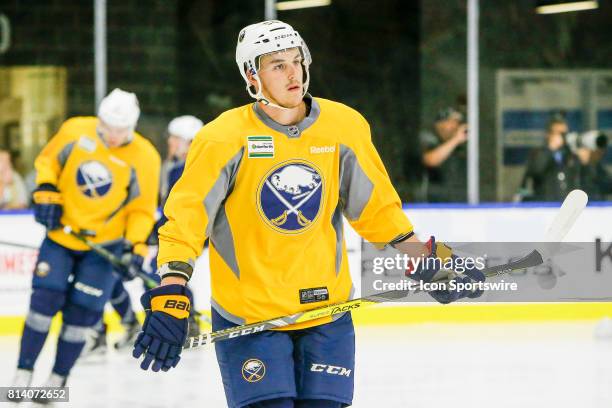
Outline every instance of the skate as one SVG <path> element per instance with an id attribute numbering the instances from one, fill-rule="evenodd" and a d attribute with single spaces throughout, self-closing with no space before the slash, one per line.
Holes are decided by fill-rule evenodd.
<path id="1" fill-rule="evenodd" d="M 93 356 L 101 356 L 107 354 L 107 346 L 106 333 L 107 329 L 105 324 L 101 329 L 95 329 L 89 330 L 87 337 L 85 346 L 81 355 L 81 358 L 86 359 L 86 360 Z"/>
<path id="2" fill-rule="evenodd" d="M 33 372 L 32 370 L 22 369 L 17 369 L 12 385 L 12 388 L 22 387 L 26 387 L 30 386 L 32 380 Z M 15 402 L 19 402 L 24 399 L 20 396 L 9 397 L 8 394 L 6 397 L 8 401 Z"/>
<path id="3" fill-rule="evenodd" d="M 62 376 L 53 372 L 52 372 L 48 380 L 42 387 L 49 388 L 60 388 L 66 386 L 67 378 L 66 376 Z M 32 402 L 43 405 L 48 405 L 52 403 L 49 399 L 44 399 L 34 397 L 36 398 L 32 398 Z"/>

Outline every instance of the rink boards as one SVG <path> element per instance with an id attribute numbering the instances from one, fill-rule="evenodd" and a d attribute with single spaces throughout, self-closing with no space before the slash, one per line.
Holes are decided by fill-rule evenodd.
<path id="1" fill-rule="evenodd" d="M 415 226 L 415 232 L 425 241 L 430 234 L 447 241 L 464 242 L 527 242 L 541 239 L 548 224 L 554 216 L 557 208 L 555 204 L 523 205 L 492 204 L 476 206 L 456 205 L 407 205 L 404 209 Z M 590 320 L 612 315 L 612 303 L 602 302 L 558 303 L 488 303 L 442 306 L 434 303 L 398 304 L 383 305 L 353 313 L 357 324 L 402 324 L 436 322 L 488 322 L 554 320 Z M 31 275 L 36 261 L 37 251 L 29 247 L 38 248 L 43 237 L 44 229 L 35 223 L 31 214 L 26 211 L 0 213 L 0 334 L 17 334 L 21 329 L 29 300 Z M 585 210 L 565 241 L 570 242 L 593 242 L 597 239 L 606 242 L 612 241 L 612 203 L 593 203 Z M 197 263 L 192 285 L 196 294 L 196 308 L 205 311 L 209 309 L 209 286 L 208 254 L 206 250 Z M 351 270 L 357 289 L 361 281 L 361 240 L 347 224 L 345 230 Z M 143 286 L 138 280 L 126 284 L 133 297 L 133 301 L 137 302 Z M 108 319 L 113 327 L 114 316 L 109 312 Z M 6 245 L 1 243 L 23 244 L 24 247 Z"/>

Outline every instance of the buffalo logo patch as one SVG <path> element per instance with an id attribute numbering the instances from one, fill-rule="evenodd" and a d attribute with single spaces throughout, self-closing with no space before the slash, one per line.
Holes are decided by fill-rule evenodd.
<path id="1" fill-rule="evenodd" d="M 266 174 L 259 186 L 257 194 L 258 208 L 260 214 L 267 224 L 279 232 L 293 234 L 303 232 L 313 224 L 320 212 L 323 198 L 324 186 L 324 181 L 320 173 L 313 164 L 303 160 L 293 160 L 276 166 Z"/>
<path id="2" fill-rule="evenodd" d="M 242 375 L 244 379 L 248 382 L 252 383 L 260 381 L 264 377 L 266 372 L 266 368 L 264 364 L 261 360 L 252 358 L 245 361 L 242 367 Z"/>
<path id="3" fill-rule="evenodd" d="M 93 198 L 100 198 L 108 193 L 112 185 L 112 175 L 105 165 L 97 161 L 87 161 L 79 166 L 77 173 L 77 184 L 81 192 L 88 197 Z"/>

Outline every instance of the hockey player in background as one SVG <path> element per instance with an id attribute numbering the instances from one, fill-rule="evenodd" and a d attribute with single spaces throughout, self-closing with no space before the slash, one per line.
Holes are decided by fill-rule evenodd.
<path id="1" fill-rule="evenodd" d="M 185 165 L 185 162 L 189 148 L 193 139 L 197 133 L 203 126 L 203 122 L 194 116 L 190 115 L 184 115 L 172 119 L 168 125 L 168 133 L 167 146 L 168 148 L 167 157 L 162 164 L 162 172 L 160 182 L 160 202 L 162 207 L 166 200 L 170 191 L 182 173 Z"/>
<path id="2" fill-rule="evenodd" d="M 194 116 L 190 115 L 184 115 L 175 118 L 168 124 L 168 158 L 165 164 L 162 164 L 162 170 L 160 190 L 160 202 L 162 209 L 165 204 L 172 189 L 181 176 L 184 170 L 188 151 L 195 136 L 204 125 L 202 121 Z M 192 303 L 188 320 L 189 324 L 189 336 L 196 336 L 200 334 L 200 321 L 201 315 Z M 149 242 L 155 245 L 155 251 L 157 252 L 159 246 L 158 235 L 158 231 L 165 223 L 168 220 L 162 211 Z M 156 257 L 152 259 L 150 269 L 156 272 Z M 129 345 L 133 345 L 134 338 Z"/>
<path id="3" fill-rule="evenodd" d="M 141 301 L 147 313 L 142 331 L 135 344 L 134 357 L 144 356 L 140 368 L 166 371 L 178 364 L 187 328 L 187 310 L 192 296 L 185 284 L 192 275 L 195 259 L 199 256 L 206 238 L 210 237 L 211 296 L 213 329 L 218 330 L 281 316 L 348 300 L 354 294 L 343 235 L 343 215 L 367 241 L 392 246 L 413 256 L 448 257 L 451 251 L 431 239 L 426 245 L 419 242 L 371 140 L 369 123 L 356 111 L 344 105 L 307 94 L 311 56 L 303 40 L 291 26 L 279 21 L 267 21 L 245 27 L 238 36 L 236 62 L 255 103 L 227 111 L 201 129 L 193 141 L 183 175 L 172 190 L 164 209 L 168 220 L 159 233 L 158 273 L 162 276 L 161 286 L 145 293 Z M 350 313 L 346 313 L 216 343 L 216 352 L 229 407 L 328 408 L 351 405 L 353 396 L 355 348 L 353 323 Z M 482 293 L 446 291 L 431 293 L 438 300 L 445 303 Z M 414 271 L 414 278 L 430 281 L 445 271 L 421 268 Z M 483 281 L 485 276 L 475 269 L 456 279 Z M 344 375 L 335 375 L 319 369 L 323 364 L 343 368 Z M 440 262 L 425 262 L 421 266 L 439 267 Z"/>
<path id="4" fill-rule="evenodd" d="M 185 115 L 174 118 L 168 125 L 168 157 L 161 165 L 159 204 L 163 206 L 172 187 L 180 177 L 183 171 L 188 150 L 192 140 L 203 125 L 202 121 L 192 115 Z M 114 348 L 119 350 L 128 346 L 132 346 L 141 327 L 132 308 L 130 296 L 124 285 L 122 280 L 117 280 L 113 288 L 110 301 L 113 309 L 119 314 L 124 331 L 114 344 Z M 104 322 L 100 321 L 94 330 L 90 331 L 87 340 L 87 345 L 83 354 L 92 355 L 104 354 L 107 350 L 107 328 Z M 147 242 L 156 253 L 158 244 L 157 236 L 159 227 L 165 223 L 166 219 L 162 212 Z M 192 309 L 189 322 L 190 331 L 188 335 L 193 336 L 200 334 L 198 312 Z M 147 272 L 156 270 L 156 260 L 154 256 Z M 152 278 L 158 280 L 159 276 L 152 273 Z"/>
<path id="5" fill-rule="evenodd" d="M 91 241 L 103 245 L 118 256 L 130 255 L 130 266 L 118 272 L 133 276 L 147 254 L 145 242 L 153 227 L 158 191 L 158 177 L 161 159 L 153 145 L 135 131 L 140 109 L 135 94 L 116 89 L 102 100 L 97 117 L 75 117 L 66 121 L 36 159 L 37 187 L 33 195 L 35 220 L 47 227 L 47 234 L 41 246 L 33 278 L 30 306 L 22 336 L 15 386 L 29 386 L 35 363 L 46 339 L 53 316 L 61 310 L 63 323 L 57 345 L 55 364 L 46 386 L 63 386 L 85 343 L 85 333 L 102 318 L 104 306 L 109 299 L 117 275 L 113 274 L 111 265 L 75 237 L 64 232 L 62 226 L 69 226 L 75 231 L 88 234 Z"/>

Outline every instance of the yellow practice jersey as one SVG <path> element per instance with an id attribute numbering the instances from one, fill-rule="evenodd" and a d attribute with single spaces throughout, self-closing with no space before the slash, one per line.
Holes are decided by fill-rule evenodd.
<path id="1" fill-rule="evenodd" d="M 62 224 L 71 226 L 77 231 L 85 229 L 92 231 L 96 235 L 90 239 L 97 243 L 109 243 L 124 237 L 133 244 L 144 243 L 152 230 L 157 202 L 160 166 L 160 157 L 154 146 L 142 136 L 136 133 L 130 142 L 116 148 L 108 148 L 98 135 L 96 129 L 98 121 L 96 117 L 75 117 L 66 121 L 36 159 L 37 184 L 49 183 L 55 185 L 61 193 L 64 201 L 63 208 Z M 85 250 L 89 249 L 86 245 L 61 230 L 48 231 L 49 238 L 65 247 L 76 250 Z"/>
<path id="2" fill-rule="evenodd" d="M 323 99 L 306 97 L 311 107 L 308 116 L 296 126 L 283 126 L 272 121 L 256 103 L 228 111 L 201 129 L 191 146 L 183 175 L 175 185 L 164 208 L 168 221 L 160 230 L 159 266 L 172 261 L 193 263 L 201 253 L 205 239 L 210 236 L 211 305 L 225 318 L 239 324 L 256 322 L 348 300 L 353 291 L 343 233 L 343 214 L 363 238 L 375 243 L 389 243 L 410 233 L 413 227 L 402 210 L 401 202 L 372 143 L 368 122 L 357 112 L 342 104 Z M 288 327 L 294 329 L 330 322 L 332 316 Z"/>

